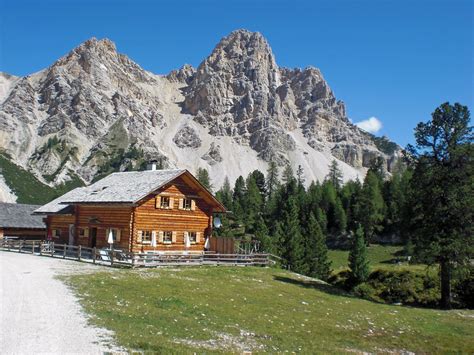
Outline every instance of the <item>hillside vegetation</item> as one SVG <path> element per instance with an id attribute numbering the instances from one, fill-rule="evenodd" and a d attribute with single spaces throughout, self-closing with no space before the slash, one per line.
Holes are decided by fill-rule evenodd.
<path id="1" fill-rule="evenodd" d="M 474 347 L 474 311 L 445 311 L 413 308 L 380 304 L 351 297 L 337 289 L 312 279 L 277 269 L 246 267 L 183 267 L 179 268 L 120 270 L 112 272 L 70 276 L 68 281 L 79 296 L 93 323 L 114 331 L 119 344 L 130 350 L 140 350 L 162 353 L 240 353 L 245 350 L 256 352 L 298 352 L 302 353 L 355 352 L 401 352 L 408 351 L 428 353 L 453 352 L 473 353 Z"/>

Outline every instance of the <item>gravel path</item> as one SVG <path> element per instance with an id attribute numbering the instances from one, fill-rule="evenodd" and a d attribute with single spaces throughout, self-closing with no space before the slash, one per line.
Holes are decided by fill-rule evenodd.
<path id="1" fill-rule="evenodd" d="M 0 251 L 0 354 L 101 354 L 105 352 L 116 352 L 121 350 L 105 344 L 112 344 L 110 331 L 89 326 L 75 295 L 60 281 L 54 277 L 63 274 L 97 271 L 99 267 L 71 261 Z"/>

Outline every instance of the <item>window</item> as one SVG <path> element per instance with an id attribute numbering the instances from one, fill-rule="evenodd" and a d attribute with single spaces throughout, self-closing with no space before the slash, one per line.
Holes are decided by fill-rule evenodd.
<path id="1" fill-rule="evenodd" d="M 188 232 L 188 237 L 191 244 L 196 244 L 197 242 L 197 233 L 195 232 Z"/>
<path id="2" fill-rule="evenodd" d="M 139 237 L 141 234 L 141 243 L 144 244 L 151 244 L 152 238 L 152 231 L 148 230 L 143 230 L 145 231 L 139 231 Z"/>
<path id="3" fill-rule="evenodd" d="M 187 210 L 191 210 L 192 208 L 192 199 L 186 198 L 184 199 L 183 200 L 183 209 Z"/>
<path id="4" fill-rule="evenodd" d="M 167 209 L 170 208 L 170 197 L 161 196 L 161 202 L 160 207 L 163 208 Z"/>
<path id="5" fill-rule="evenodd" d="M 163 234 L 163 243 L 167 244 L 171 244 L 172 242 L 172 240 L 173 232 L 169 231 L 164 231 Z"/>
<path id="6" fill-rule="evenodd" d="M 82 238 L 88 238 L 89 234 L 89 229 L 87 228 L 79 228 L 79 237 Z"/>
<path id="7" fill-rule="evenodd" d="M 60 238 L 61 232 L 60 234 L 60 229 L 53 229 L 52 232 L 53 237 L 56 238 Z"/>

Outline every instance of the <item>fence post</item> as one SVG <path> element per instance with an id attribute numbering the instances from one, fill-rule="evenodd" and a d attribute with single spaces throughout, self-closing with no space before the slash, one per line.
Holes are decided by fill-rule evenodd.
<path id="1" fill-rule="evenodd" d="M 21 250 L 24 242 L 25 241 L 21 240 L 20 239 L 19 248 L 18 252 L 21 253 Z"/>
<path id="2" fill-rule="evenodd" d="M 54 257 L 55 247 L 54 241 L 53 242 L 52 241 L 50 245 L 51 249 L 51 257 Z"/>
<path id="3" fill-rule="evenodd" d="M 95 246 L 92 250 L 93 265 L 94 264 L 96 263 L 96 248 Z"/>
<path id="4" fill-rule="evenodd" d="M 32 254 L 34 254 L 35 248 L 35 242 L 33 239 L 32 246 Z"/>
<path id="5" fill-rule="evenodd" d="M 67 258 L 66 257 L 67 248 L 66 244 L 63 244 L 63 259 Z"/>
<path id="6" fill-rule="evenodd" d="M 8 251 L 10 251 L 10 240 L 7 240 Z"/>
<path id="7" fill-rule="evenodd" d="M 132 251 L 132 268 L 136 267 L 135 266 L 135 255 Z"/>
<path id="8" fill-rule="evenodd" d="M 110 261 L 112 267 L 113 265 L 113 256 L 114 252 L 113 254 L 113 249 L 109 250 L 111 251 L 110 254 Z"/>
<path id="9" fill-rule="evenodd" d="M 82 249 L 81 251 L 81 245 L 79 245 L 78 248 L 78 260 L 81 261 L 81 253 Z"/>
<path id="10" fill-rule="evenodd" d="M 40 256 L 42 256 L 42 250 L 43 242 L 40 242 L 39 249 Z"/>

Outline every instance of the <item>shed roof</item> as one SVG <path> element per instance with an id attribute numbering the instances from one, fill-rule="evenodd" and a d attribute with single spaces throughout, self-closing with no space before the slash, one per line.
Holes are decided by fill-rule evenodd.
<path id="1" fill-rule="evenodd" d="M 33 211 L 39 207 L 38 205 L 21 204 L 9 203 L 0 203 L 0 228 L 13 228 L 36 229 L 46 228 L 41 216 L 33 215 Z"/>
<path id="2" fill-rule="evenodd" d="M 65 205 L 69 205 L 83 203 L 136 203 L 151 193 L 185 173 L 191 177 L 193 182 L 201 189 L 204 190 L 208 198 L 212 199 L 219 209 L 226 210 L 187 170 L 181 169 L 171 169 L 169 170 L 151 170 L 113 173 L 91 185 L 87 187 L 77 188 L 41 207 L 36 210 L 35 213 L 45 214 L 54 213 L 64 213 Z"/>

